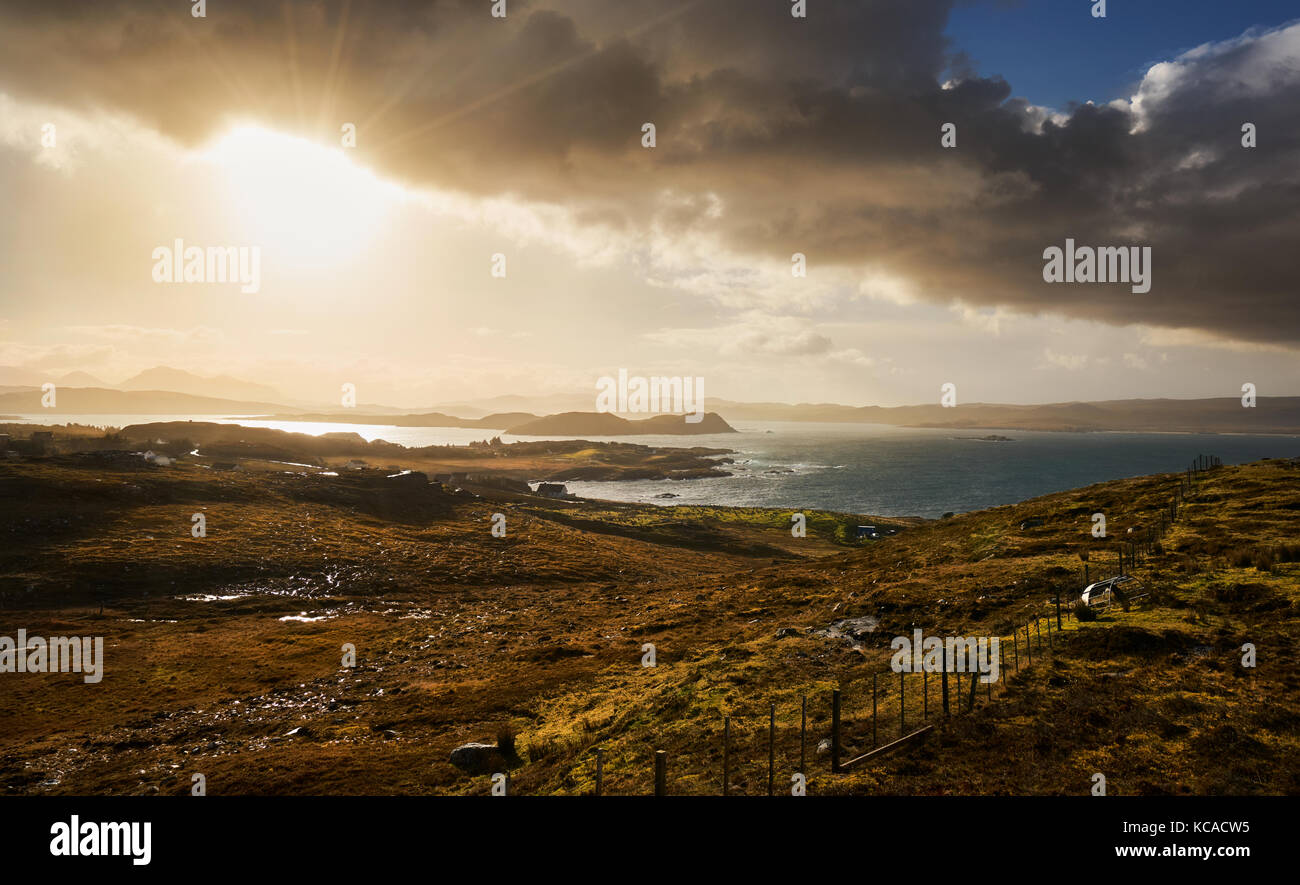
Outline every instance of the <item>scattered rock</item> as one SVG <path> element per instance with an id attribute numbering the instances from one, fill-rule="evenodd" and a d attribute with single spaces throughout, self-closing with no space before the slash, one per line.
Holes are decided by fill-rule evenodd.
<path id="1" fill-rule="evenodd" d="M 494 761 L 501 757 L 495 744 L 467 743 L 456 748 L 451 752 L 450 762 L 457 767 L 470 773 L 481 773 L 490 769 Z"/>
<path id="2" fill-rule="evenodd" d="M 851 648 L 858 649 L 862 648 L 860 640 L 865 639 L 867 635 L 875 631 L 879 624 L 879 619 L 872 616 L 859 616 L 861 617 L 843 619 L 833 622 L 827 629 L 812 631 L 814 635 L 835 640 L 844 640 Z"/>
<path id="3" fill-rule="evenodd" d="M 830 628 L 855 639 L 861 639 L 874 632 L 879 623 L 877 618 L 870 616 L 860 616 L 862 617 L 843 619 L 832 624 Z"/>

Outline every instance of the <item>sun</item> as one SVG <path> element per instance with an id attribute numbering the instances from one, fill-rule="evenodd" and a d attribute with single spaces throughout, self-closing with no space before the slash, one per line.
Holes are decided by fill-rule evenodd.
<path id="1" fill-rule="evenodd" d="M 208 146 L 201 156 L 218 167 L 223 176 L 221 183 L 243 240 L 283 259 L 318 264 L 347 257 L 367 245 L 381 229 L 388 214 L 402 200 L 403 190 L 353 162 L 343 148 L 328 148 L 313 141 L 246 124 L 230 131 Z"/>

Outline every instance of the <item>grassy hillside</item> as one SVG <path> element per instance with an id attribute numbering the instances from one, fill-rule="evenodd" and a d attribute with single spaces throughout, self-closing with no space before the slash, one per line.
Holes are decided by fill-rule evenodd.
<path id="1" fill-rule="evenodd" d="M 594 788 L 595 749 L 603 750 L 605 792 L 649 793 L 654 750 L 668 753 L 670 792 L 720 793 L 723 716 L 732 717 L 731 791 L 766 793 L 769 704 L 777 704 L 776 789 L 786 792 L 799 758 L 800 704 L 807 699 L 806 771 L 810 793 L 1088 793 L 1094 772 L 1106 774 L 1109 793 L 1300 793 L 1300 695 L 1293 659 L 1300 566 L 1296 562 L 1300 467 L 1281 460 L 1214 470 L 1200 486 L 1159 549 L 1134 571 L 1152 593 L 1146 603 L 1068 628 L 1016 671 L 1004 655 L 1005 679 L 923 739 L 834 776 L 818 743 L 829 736 L 830 689 L 843 690 L 846 753 L 871 747 L 871 679 L 888 668 L 889 639 L 920 626 L 929 635 L 1008 635 L 1036 617 L 1049 615 L 1054 593 L 1077 594 L 1083 553 L 1095 576 L 1109 573 L 1127 528 L 1151 525 L 1180 479 L 1177 474 L 1118 481 L 934 522 L 809 513 L 807 539 L 791 538 L 788 511 L 669 508 L 448 495 L 422 489 L 368 486 L 362 478 L 108 467 L 35 460 L 0 464 L 0 635 L 104 635 L 107 660 L 103 682 L 86 686 L 77 674 L 0 674 L 0 706 L 13 712 L 0 739 L 0 792 L 184 794 L 198 771 L 212 793 L 486 793 L 487 773 L 469 774 L 448 762 L 453 747 L 513 731 L 516 755 L 493 769 L 509 768 L 515 793 L 583 793 Z M 896 675 L 888 674 L 876 728 L 879 743 L 899 736 Z M 902 528 L 896 536 L 859 544 L 843 531 L 861 520 Z M 919 676 L 908 676 L 907 732 L 921 724 Z M 1106 512 L 1110 538 L 1091 537 L 1091 514 Z M 1258 648 L 1258 668 L 1240 667 L 1242 644 Z M 193 513 L 206 513 L 207 538 L 189 535 Z M 878 625 L 845 638 L 846 617 Z M 356 645 L 357 667 L 341 667 L 344 643 Z M 506 537 L 489 533 L 494 513 L 505 514 Z M 655 645 L 656 667 L 642 667 L 644 644 Z M 930 676 L 930 721 L 936 721 L 937 687 Z"/>

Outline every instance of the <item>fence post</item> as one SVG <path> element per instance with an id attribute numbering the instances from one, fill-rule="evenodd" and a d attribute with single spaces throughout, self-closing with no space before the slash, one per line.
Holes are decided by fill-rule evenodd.
<path id="1" fill-rule="evenodd" d="M 772 703 L 770 709 L 769 734 L 769 760 L 768 781 L 768 796 L 774 796 L 774 756 L 775 734 L 775 720 L 776 704 Z"/>
<path id="2" fill-rule="evenodd" d="M 873 741 L 873 748 L 879 745 L 877 735 L 877 711 L 878 707 L 877 686 L 877 678 L 878 674 L 873 674 L 873 694 L 872 719 Z"/>
<path id="3" fill-rule="evenodd" d="M 1057 626 L 1058 632 L 1062 627 L 1061 601 L 1059 588 L 1055 596 L 1055 600 Z"/>
<path id="4" fill-rule="evenodd" d="M 899 674 L 900 680 L 900 738 L 906 734 L 905 727 L 905 674 L 901 670 Z"/>
<path id="5" fill-rule="evenodd" d="M 943 655 L 943 666 L 941 683 L 943 711 L 945 717 L 950 716 L 949 699 L 948 670 L 949 665 L 947 648 L 945 645 Z"/>
<path id="6" fill-rule="evenodd" d="M 723 796 L 729 796 L 729 762 L 730 740 L 730 716 L 724 716 L 724 747 L 723 770 Z"/>
<path id="7" fill-rule="evenodd" d="M 1026 626 L 1026 635 L 1027 639 L 1026 643 L 1027 661 L 1027 667 L 1032 666 L 1032 652 L 1030 638 L 1030 632 L 1028 624 Z"/>
<path id="8" fill-rule="evenodd" d="M 806 771 L 805 764 L 806 730 L 806 702 L 807 700 L 806 695 L 802 697 L 801 706 L 800 756 L 799 770 L 802 774 Z"/>
<path id="9" fill-rule="evenodd" d="M 655 782 L 655 797 L 661 797 L 666 795 L 666 751 L 662 750 L 656 750 L 654 762 Z"/>
<path id="10" fill-rule="evenodd" d="M 928 668 L 923 666 L 922 672 L 923 678 L 923 719 L 928 720 Z"/>
<path id="11" fill-rule="evenodd" d="M 837 688 L 832 691 L 832 773 L 838 773 L 840 769 L 841 746 L 840 739 L 841 707 L 841 690 Z"/>
<path id="12" fill-rule="evenodd" d="M 603 759 L 603 749 L 597 747 L 596 752 L 595 796 L 600 797 L 602 793 Z"/>
<path id="13" fill-rule="evenodd" d="M 1015 672 L 1018 673 L 1019 666 L 1018 655 L 1018 630 L 1013 627 L 1012 637 L 1013 639 L 1013 644 L 1014 664 Z"/>

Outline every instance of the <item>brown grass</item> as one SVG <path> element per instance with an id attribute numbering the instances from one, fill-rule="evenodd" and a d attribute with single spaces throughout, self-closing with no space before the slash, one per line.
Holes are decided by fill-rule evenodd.
<path id="1" fill-rule="evenodd" d="M 672 792 L 719 793 L 722 717 L 731 716 L 734 793 L 765 793 L 768 704 L 778 708 L 778 790 L 798 764 L 800 702 L 808 701 L 807 769 L 811 793 L 1086 793 L 1093 772 L 1105 772 L 1112 794 L 1300 792 L 1300 683 L 1292 666 L 1299 573 L 1288 550 L 1300 519 L 1300 476 L 1286 461 L 1215 470 L 1163 543 L 1164 554 L 1140 563 L 1136 574 L 1153 595 L 1130 613 L 1112 611 L 1057 636 L 1055 653 L 1021 669 L 918 746 L 833 777 L 816 745 L 829 731 L 829 690 L 844 689 L 846 731 L 859 748 L 870 736 L 870 675 L 886 669 L 889 639 L 921 626 L 928 634 L 1003 635 L 1077 594 L 1080 553 L 1088 553 L 1095 580 L 1115 558 L 1116 537 L 1129 526 L 1148 525 L 1173 492 L 1175 475 L 1124 480 L 905 528 L 895 537 L 856 548 L 837 543 L 834 528 L 847 515 L 822 515 L 802 543 L 789 538 L 787 512 L 685 509 L 417 495 L 287 474 L 218 474 L 184 465 L 172 471 L 96 470 L 36 461 L 0 464 L 0 635 L 104 635 L 108 659 L 104 682 L 87 686 L 74 674 L 1 674 L 0 791 L 7 793 L 185 793 L 193 772 L 205 773 L 211 793 L 487 793 L 489 782 L 448 764 L 454 746 L 517 734 L 513 792 L 582 793 L 593 789 L 595 747 L 604 749 L 607 793 L 646 793 L 655 748 L 669 751 Z M 880 620 L 857 649 L 819 635 L 831 622 L 861 615 Z M 878 731 L 898 736 L 893 682 Z M 1090 515 L 1104 509 L 1113 538 L 1092 539 Z M 1268 571 L 1234 556 L 1237 550 L 1271 551 Z M 208 515 L 208 538 L 190 538 L 191 513 Z M 1017 525 L 1029 515 L 1046 515 L 1046 527 L 1022 534 Z M 507 538 L 487 532 L 494 512 L 507 514 Z M 340 666 L 345 642 L 357 646 L 357 668 Z M 1258 649 L 1259 667 L 1239 666 L 1247 642 Z M 656 645 L 657 667 L 642 667 L 645 643 Z M 301 612 L 320 621 L 282 621 Z"/>

